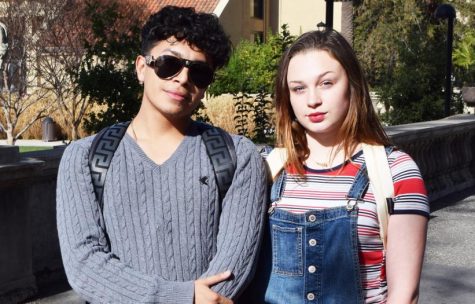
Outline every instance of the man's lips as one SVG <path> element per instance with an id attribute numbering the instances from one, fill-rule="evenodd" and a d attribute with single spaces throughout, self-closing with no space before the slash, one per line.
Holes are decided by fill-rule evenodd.
<path id="1" fill-rule="evenodd" d="M 311 122 L 316 123 L 320 122 L 324 120 L 325 116 L 326 113 L 318 112 L 316 113 L 308 114 L 307 116 Z"/>
<path id="2" fill-rule="evenodd" d="M 182 101 L 186 99 L 188 94 L 177 91 L 170 90 L 166 90 L 167 94 L 173 99 L 180 101 Z"/>

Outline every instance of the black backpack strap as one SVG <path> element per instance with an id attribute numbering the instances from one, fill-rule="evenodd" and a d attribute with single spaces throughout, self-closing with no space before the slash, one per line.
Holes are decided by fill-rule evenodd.
<path id="1" fill-rule="evenodd" d="M 222 201 L 230 186 L 236 169 L 237 157 L 232 137 L 228 133 L 221 129 L 216 127 L 212 127 L 205 130 L 202 134 L 203 141 L 206 147 L 207 153 L 212 163 L 218 187 L 220 200 Z"/>
<path id="2" fill-rule="evenodd" d="M 115 152 L 121 140 L 125 134 L 128 126 L 131 122 L 122 122 L 103 129 L 96 135 L 92 143 L 89 153 L 89 164 L 94 190 L 101 212 L 103 209 L 103 192 L 106 175 Z"/>
<path id="3" fill-rule="evenodd" d="M 101 212 L 103 209 L 103 202 L 102 198 L 106 175 L 112 160 L 114 154 L 119 144 L 125 133 L 130 122 L 124 122 L 105 128 L 99 132 L 93 140 L 89 154 L 89 164 L 94 190 Z M 230 187 L 236 168 L 237 158 L 233 141 L 230 135 L 221 129 L 216 127 L 212 127 L 202 131 L 202 137 L 206 147 L 207 153 L 212 163 L 219 192 L 220 198 L 222 200 Z"/>

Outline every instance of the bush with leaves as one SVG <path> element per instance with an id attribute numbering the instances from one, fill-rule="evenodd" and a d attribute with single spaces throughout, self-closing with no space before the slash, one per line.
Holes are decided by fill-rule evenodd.
<path id="1" fill-rule="evenodd" d="M 251 111 L 251 117 L 255 125 L 253 134 L 252 138 L 255 142 L 260 143 L 269 143 L 274 142 L 275 138 L 274 139 L 275 129 L 272 117 L 272 112 L 273 106 L 268 94 L 262 89 L 255 97 L 254 102 L 250 105 Z"/>
<path id="2" fill-rule="evenodd" d="M 475 30 L 470 30 L 465 33 L 463 37 L 457 44 L 453 54 L 453 58 L 454 66 L 459 69 L 456 75 L 464 84 L 475 85 Z"/>
<path id="3" fill-rule="evenodd" d="M 231 93 L 234 97 L 234 101 L 237 113 L 234 118 L 236 125 L 239 134 L 247 136 L 257 142 L 268 142 L 273 140 L 273 124 L 271 120 L 271 114 L 272 104 L 271 97 L 273 90 L 275 76 L 280 58 L 283 52 L 293 41 L 294 37 L 290 35 L 287 25 L 283 25 L 279 34 L 269 34 L 267 42 L 263 43 L 258 42 L 242 41 L 236 48 L 232 56 L 228 65 L 217 73 L 215 82 L 209 87 L 208 92 L 212 95 L 218 95 L 226 93 Z M 255 125 L 254 131 L 251 135 L 247 133 L 248 128 L 246 118 L 249 114 L 252 118 Z M 254 102 L 246 101 L 250 96 L 254 96 Z"/>
<path id="4" fill-rule="evenodd" d="M 267 42 L 263 43 L 244 40 L 239 43 L 233 53 L 227 66 L 217 72 L 216 78 L 212 85 L 208 88 L 208 93 L 212 95 L 218 95 L 226 93 L 236 94 L 240 92 L 245 88 L 247 93 L 254 94 L 262 90 L 271 95 L 273 88 L 273 82 L 281 55 L 283 51 L 295 38 L 289 34 L 287 25 L 283 25 L 281 34 L 269 34 Z"/>

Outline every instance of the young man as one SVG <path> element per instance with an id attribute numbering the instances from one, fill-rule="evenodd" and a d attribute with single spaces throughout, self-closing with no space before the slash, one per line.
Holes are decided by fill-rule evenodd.
<path id="1" fill-rule="evenodd" d="M 237 298 L 251 279 L 260 243 L 265 211 L 266 177 L 263 163 L 255 147 L 247 138 L 232 136 L 237 158 L 235 170 L 231 185 L 224 197 L 220 198 L 212 164 L 201 135 L 209 126 L 192 121 L 191 113 L 198 105 L 216 70 L 228 62 L 231 46 L 215 15 L 194 12 L 191 8 L 166 7 L 149 18 L 142 31 L 142 53 L 136 60 L 137 79 L 144 87 L 141 107 L 136 117 L 132 120 L 113 157 L 105 181 L 101 208 L 94 192 L 88 160 L 93 136 L 73 143 L 66 149 L 59 169 L 57 195 L 57 214 L 58 230 L 64 265 L 70 284 L 84 299 L 93 303 L 230 303 Z"/>

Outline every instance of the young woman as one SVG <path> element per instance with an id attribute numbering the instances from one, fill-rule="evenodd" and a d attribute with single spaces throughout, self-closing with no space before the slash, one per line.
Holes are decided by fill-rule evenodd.
<path id="1" fill-rule="evenodd" d="M 381 238 L 373 189 L 367 178 L 362 143 L 391 146 L 373 108 L 364 76 L 352 48 L 340 34 L 333 30 L 306 32 L 286 51 L 281 60 L 276 83 L 277 143 L 287 150 L 287 163 L 273 185 L 269 213 L 269 253 L 264 250 L 254 286 L 261 290 L 252 296 L 255 302 L 278 303 L 417 303 L 418 289 L 425 245 L 429 208 L 425 187 L 417 166 L 407 153 L 394 149 L 387 155 L 394 186 L 394 194 L 387 232 L 387 245 L 385 250 Z"/>

